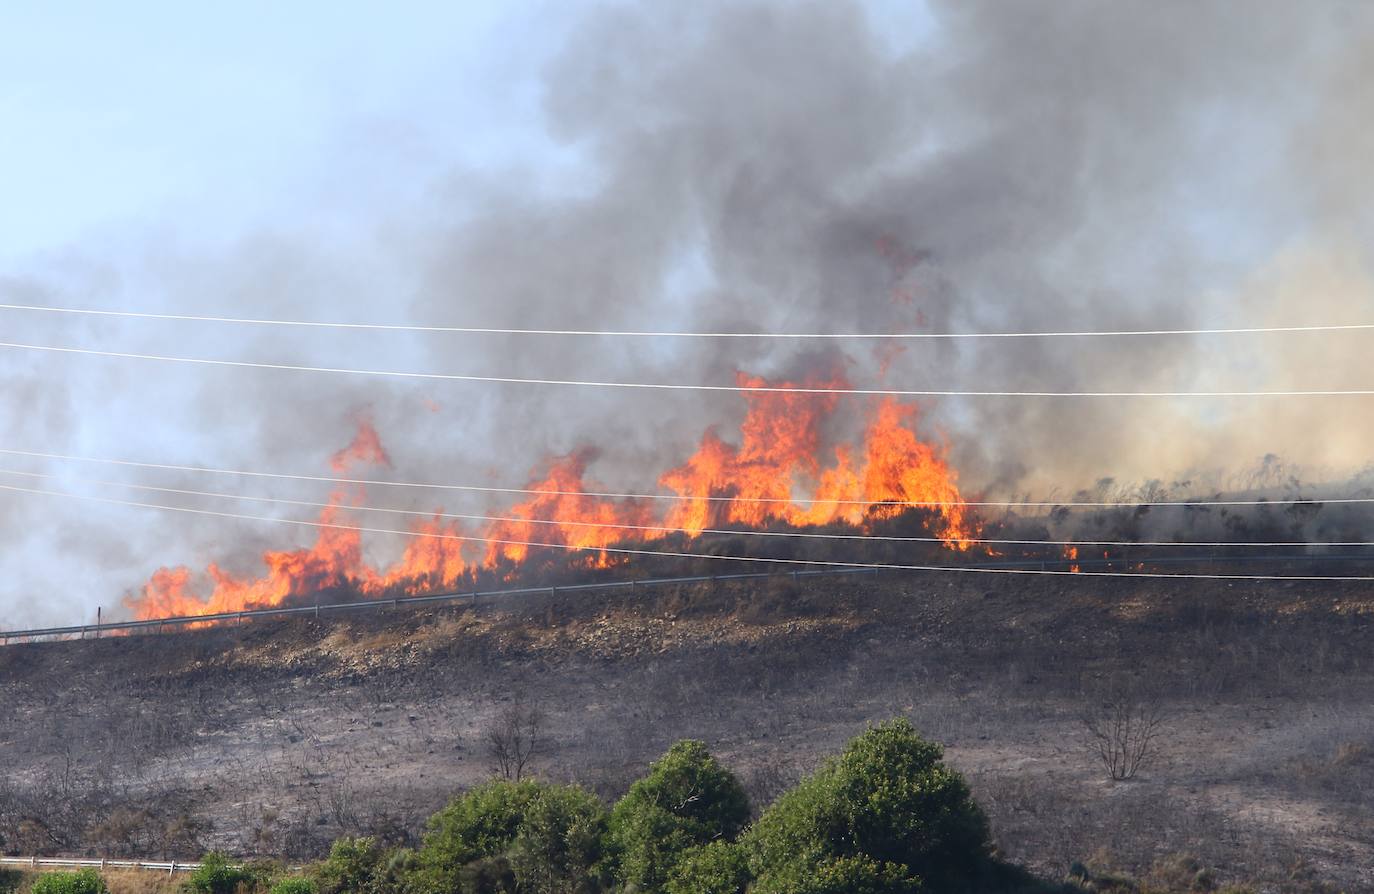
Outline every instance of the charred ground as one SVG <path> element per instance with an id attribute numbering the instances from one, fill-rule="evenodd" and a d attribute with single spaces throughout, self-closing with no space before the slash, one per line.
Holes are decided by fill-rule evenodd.
<path id="1" fill-rule="evenodd" d="M 1364 868 L 1374 864 L 1374 656 L 1374 595 L 1365 584 L 992 578 L 943 574 L 704 584 L 610 597 L 568 593 L 482 607 L 387 613 L 330 622 L 263 623 L 169 635 L 10 646 L 0 651 L 0 757 L 7 771 L 0 793 L 0 833 L 6 851 L 191 856 L 212 845 L 245 854 L 312 857 L 341 833 L 376 833 L 404 842 L 454 792 L 492 775 L 488 738 L 495 719 L 515 704 L 543 716 L 534 772 L 616 795 L 676 738 L 701 738 L 746 780 L 761 805 L 869 722 L 903 714 L 948 748 L 952 763 L 971 778 L 1006 855 L 1054 875 L 1101 850 L 1137 870 L 1170 853 L 1194 853 L 1228 877 L 1287 879 L 1309 871 L 1357 890 L 1374 883 Z M 1087 748 L 1081 715 L 1110 690 L 1159 701 L 1166 718 L 1154 760 L 1131 782 L 1110 782 Z"/>

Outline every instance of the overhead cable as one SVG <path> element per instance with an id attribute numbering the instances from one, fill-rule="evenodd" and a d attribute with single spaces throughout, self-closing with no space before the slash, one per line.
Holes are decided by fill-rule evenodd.
<path id="1" fill-rule="evenodd" d="M 955 542 L 963 544 L 1072 547 L 1085 546 L 1120 547 L 1180 547 L 1211 548 L 1242 547 L 1374 547 L 1374 541 L 1187 541 L 1010 539 L 971 537 L 910 536 L 718 528 L 689 529 L 678 526 L 586 521 L 516 516 L 498 516 L 409 509 L 361 504 L 314 501 L 168 487 L 128 482 L 101 480 L 1 468 L 0 474 L 50 480 L 55 479 L 96 486 L 119 487 L 149 492 L 325 509 L 383 513 L 419 518 L 642 532 L 646 533 L 762 537 L 826 540 L 944 544 Z"/>
<path id="2" fill-rule="evenodd" d="M 584 380 L 495 376 L 366 369 L 191 357 L 0 341 L 0 348 L 196 365 L 434 381 L 669 391 L 806 394 L 903 397 L 1097 398 L 1256 398 L 1374 396 L 1374 388 L 1355 389 L 1178 391 L 1047 391 L 845 388 L 815 386 L 739 385 Z"/>
<path id="3" fill-rule="evenodd" d="M 757 504 L 797 504 L 811 501 L 782 498 L 740 496 L 584 491 L 416 482 L 298 474 L 145 462 L 129 460 L 0 448 L 0 454 L 60 461 L 84 462 L 125 467 L 208 474 L 233 475 L 256 478 L 337 484 L 521 495 L 586 497 L 612 499 L 729 502 Z M 1335 504 L 1374 504 L 1374 497 L 1360 497 L 1321 499 L 1302 497 L 1280 499 L 1220 500 L 1098 501 L 997 501 L 974 500 L 926 501 L 911 500 L 887 501 L 895 505 L 920 508 L 962 507 L 1007 508 L 1065 508 L 1214 507 Z M 883 501 L 855 499 L 822 501 L 832 505 L 867 506 L 880 505 Z"/>
<path id="4" fill-rule="evenodd" d="M 730 339 L 1009 339 L 1111 337 L 1152 337 L 1299 333 L 1372 330 L 1374 323 L 1293 325 L 1287 326 L 1113 330 L 859 333 L 811 332 L 762 332 L 569 329 L 565 328 L 522 328 L 293 320 L 61 307 L 21 304 L 0 304 L 0 309 L 31 312 L 153 320 L 238 324 L 242 325 L 490 335 L 599 337 Z"/>
<path id="5" fill-rule="evenodd" d="M 1374 581 L 1373 576 L 1294 575 L 1241 575 L 1202 573 L 1119 572 L 996 568 L 972 566 L 829 561 L 825 560 L 722 555 L 617 547 L 588 547 L 509 539 L 392 529 L 318 521 L 279 518 L 141 502 L 0 484 L 0 490 L 46 496 L 75 499 L 128 507 L 151 509 L 229 519 L 287 524 L 315 528 L 444 540 L 556 549 L 565 551 L 647 556 L 665 558 L 696 559 L 820 567 L 855 568 L 907 571 L 1127 578 L 1268 581 Z"/>

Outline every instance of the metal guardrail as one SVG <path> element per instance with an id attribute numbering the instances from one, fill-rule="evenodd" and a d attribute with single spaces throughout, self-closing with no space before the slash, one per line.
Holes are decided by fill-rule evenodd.
<path id="1" fill-rule="evenodd" d="M 261 609 L 168 618 L 4 631 L 0 631 L 0 644 L 7 644 L 13 639 L 33 639 L 47 637 L 82 637 L 114 632 L 152 631 L 156 632 L 205 623 L 228 622 L 238 623 L 243 620 L 303 616 L 321 617 L 325 614 L 467 601 L 475 604 L 481 598 L 506 597 L 579 591 L 629 589 L 677 584 L 783 577 L 798 578 L 825 575 L 865 573 L 873 574 L 882 569 L 854 568 L 795 571 L 781 574 L 774 572 L 703 575 L 516 588 L 497 590 L 444 593 L 386 599 L 373 599 L 344 603 L 319 603 L 314 605 Z"/>
<path id="2" fill-rule="evenodd" d="M 202 867 L 200 862 L 119 860 L 111 859 L 36 857 L 0 857 L 0 866 L 9 866 L 34 870 L 61 868 L 135 869 L 140 870 L 163 871 L 169 874 L 182 871 L 193 871 Z"/>
<path id="3" fill-rule="evenodd" d="M 909 573 L 902 569 L 855 567 L 687 576 L 432 594 L 417 596 L 249 610 L 200 615 L 20 630 L 0 631 L 0 645 L 7 645 L 13 640 L 52 637 L 98 637 L 107 633 L 150 631 L 155 633 L 207 623 L 240 622 L 244 620 L 309 616 L 318 618 L 328 614 L 452 603 L 467 601 L 476 605 L 481 598 L 510 597 L 580 591 L 630 589 L 680 584 L 776 578 L 793 578 L 862 574 Z M 961 568 L 997 569 L 1045 569 L 1124 567 L 1144 561 L 1152 565 L 1204 564 L 1235 561 L 1254 562 L 1291 562 L 1314 561 L 1329 562 L 1374 561 L 1374 555 L 1309 554 L 1305 555 L 1233 556 L 1202 555 L 1157 557 L 1147 556 L 1078 559 L 1058 558 L 1015 560 L 949 567 L 952 571 Z"/>

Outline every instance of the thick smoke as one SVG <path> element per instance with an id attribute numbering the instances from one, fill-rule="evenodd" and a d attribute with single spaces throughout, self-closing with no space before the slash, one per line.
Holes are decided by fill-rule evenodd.
<path id="1" fill-rule="evenodd" d="M 898 35 L 862 4 L 827 2 L 614 5 L 588 13 L 543 74 L 545 124 L 560 150 L 555 169 L 456 170 L 433 187 L 431 204 L 388 209 L 366 236 L 259 232 L 208 257 L 164 239 L 135 250 L 114 283 L 62 257 L 2 286 L 7 296 L 39 290 L 53 302 L 263 316 L 529 327 L 857 332 L 1172 328 L 1365 320 L 1374 304 L 1370 254 L 1370 9 L 1349 3 L 1235 3 L 957 2 L 932 4 L 928 32 Z M 725 395 L 418 384 L 302 374 L 170 369 L 100 360 L 6 360 L 19 390 L 40 388 L 34 410 L 6 404 L 7 442 L 248 468 L 316 471 L 349 437 L 357 412 L 371 413 L 402 478 L 518 484 L 540 458 L 592 444 L 601 449 L 591 474 L 611 486 L 641 489 L 689 452 L 707 424 L 738 420 L 743 402 Z M 334 334 L 101 323 L 72 324 L 27 320 L 27 337 L 61 343 L 79 335 L 122 347 L 304 363 L 538 377 L 732 383 L 736 369 L 777 377 L 839 367 L 855 385 L 905 388 L 1122 391 L 1366 386 L 1366 335 L 916 342 L 892 350 L 859 341 L 826 346 L 772 341 L 588 340 Z M 1070 494 L 1104 476 L 1224 486 L 1269 453 L 1337 478 L 1366 465 L 1374 421 L 1361 400 L 945 399 L 925 406 L 924 431 L 945 438 L 966 490 L 997 496 Z M 252 570 L 263 544 L 309 536 L 219 519 L 182 524 L 140 515 L 108 567 L 97 536 L 85 560 L 135 584 L 154 564 L 226 558 L 231 569 Z M 430 494 L 414 505 L 488 508 Z M 203 478 L 158 479 L 203 488 Z"/>

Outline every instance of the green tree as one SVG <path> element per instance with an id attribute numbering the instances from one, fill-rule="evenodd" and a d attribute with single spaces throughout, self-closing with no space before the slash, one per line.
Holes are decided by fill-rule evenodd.
<path id="1" fill-rule="evenodd" d="M 528 807 L 541 789 L 537 783 L 528 780 L 517 783 L 499 780 L 475 788 L 457 798 L 430 818 L 422 847 L 418 850 L 416 880 L 422 891 L 444 894 L 455 891 L 465 891 L 462 877 L 464 868 L 481 859 L 502 855 L 515 839 Z"/>
<path id="2" fill-rule="evenodd" d="M 416 854 L 416 869 L 410 876 L 411 888 L 420 894 L 477 894 L 510 890 L 510 879 L 514 879 L 520 892 L 579 892 L 599 890 L 607 824 L 606 808 L 593 796 L 578 787 L 497 780 L 467 792 L 431 818 L 422 848 Z"/>
<path id="3" fill-rule="evenodd" d="M 664 889 L 667 894 L 743 894 L 750 879 L 747 855 L 741 846 L 735 843 L 719 840 L 703 846 L 690 849 L 681 854 Z"/>
<path id="4" fill-rule="evenodd" d="M 530 803 L 510 850 L 510 860 L 520 891 L 542 894 L 590 894 L 601 890 L 606 880 L 603 861 L 605 852 L 608 816 L 605 806 L 593 795 L 576 786 L 551 786 L 544 786 Z"/>
<path id="5" fill-rule="evenodd" d="M 792 864 L 764 876 L 749 890 L 750 894 L 915 894 L 923 889 L 920 882 L 910 877 L 906 867 L 890 863 L 880 864 L 865 856 L 856 856 L 829 859 L 813 865 Z"/>
<path id="6" fill-rule="evenodd" d="M 313 868 L 313 881 L 316 894 L 368 894 L 388 890 L 387 886 L 378 884 L 389 855 L 372 837 L 341 837 L 333 843 L 329 856 Z"/>
<path id="7" fill-rule="evenodd" d="M 868 874 L 856 890 L 901 891 L 909 881 L 922 881 L 931 889 L 960 889 L 989 869 L 990 844 L 987 823 L 962 777 L 942 763 L 942 748 L 921 738 L 906 720 L 896 720 L 870 728 L 851 742 L 844 752 L 776 801 L 742 839 L 750 856 L 750 868 L 763 891 L 823 891 L 832 889 L 796 887 L 808 874 L 824 879 L 826 874 Z"/>
<path id="8" fill-rule="evenodd" d="M 661 890 L 681 856 L 690 849 L 718 840 L 732 841 L 748 821 L 750 811 L 747 796 L 735 776 L 717 762 L 701 741 L 685 740 L 674 744 L 643 779 L 638 780 L 615 806 L 611 818 L 612 841 L 619 859 L 619 873 L 622 881 L 648 891 Z"/>

